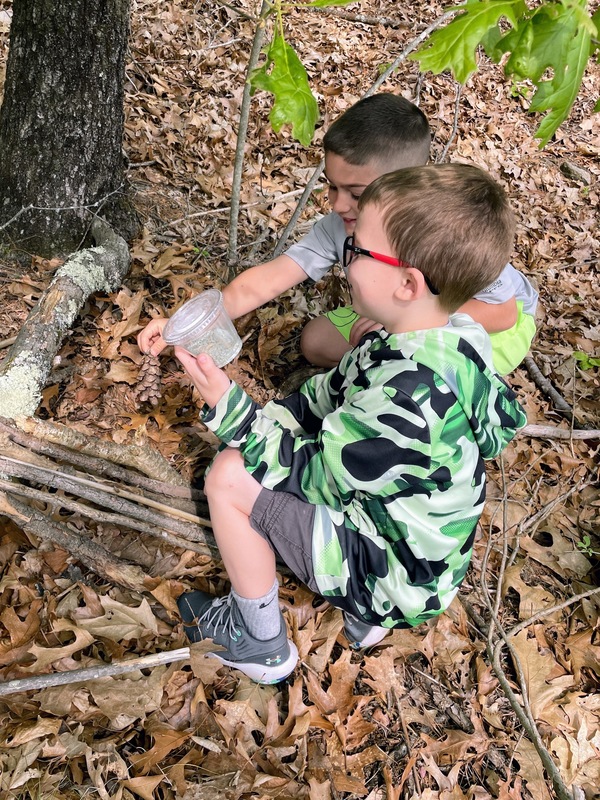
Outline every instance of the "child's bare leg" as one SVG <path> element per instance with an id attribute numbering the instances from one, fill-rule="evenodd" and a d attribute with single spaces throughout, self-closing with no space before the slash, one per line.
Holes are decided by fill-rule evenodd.
<path id="1" fill-rule="evenodd" d="M 300 345 L 303 356 L 312 364 L 329 368 L 337 366 L 341 358 L 350 348 L 350 344 L 327 317 L 322 316 L 311 320 L 307 323 L 302 332 Z"/>
<path id="2" fill-rule="evenodd" d="M 245 469 L 242 455 L 237 450 L 227 449 L 218 454 L 206 478 L 205 489 L 207 495 L 214 535 L 234 591 L 244 598 L 256 598 L 264 596 L 272 588 L 276 577 L 275 555 L 268 542 L 251 527 L 249 520 L 252 509 L 262 487 Z"/>

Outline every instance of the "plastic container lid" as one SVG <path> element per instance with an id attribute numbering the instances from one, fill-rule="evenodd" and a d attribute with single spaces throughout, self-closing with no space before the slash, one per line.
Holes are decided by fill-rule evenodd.
<path id="1" fill-rule="evenodd" d="M 191 333 L 198 334 L 212 323 L 218 315 L 224 311 L 221 292 L 214 288 L 204 291 L 182 305 L 168 321 L 161 335 L 167 344 L 178 344 Z"/>
<path id="2" fill-rule="evenodd" d="M 242 342 L 234 326 L 225 309 L 220 290 L 210 289 L 203 292 L 182 305 L 166 324 L 161 335 L 167 344 L 179 345 L 195 355 L 205 352 L 212 357 L 217 367 L 221 367 L 233 360 L 241 350 Z"/>

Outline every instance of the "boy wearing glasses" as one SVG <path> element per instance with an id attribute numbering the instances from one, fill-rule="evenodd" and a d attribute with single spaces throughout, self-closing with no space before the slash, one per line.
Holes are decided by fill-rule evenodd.
<path id="1" fill-rule="evenodd" d="M 514 220 L 503 190 L 480 168 L 459 163 L 402 169 L 377 179 L 362 193 L 354 235 L 345 240 L 344 257 L 355 310 L 382 326 L 364 336 L 357 347 L 345 354 L 336 368 L 308 380 L 297 393 L 260 407 L 204 354 L 195 357 L 177 347 L 175 351 L 206 403 L 201 418 L 224 444 L 207 473 L 205 486 L 214 533 L 232 587 L 230 595 L 218 599 L 199 591 L 183 594 L 178 602 L 187 634 L 193 641 L 208 638 L 221 647 L 209 654 L 261 683 L 279 682 L 292 672 L 299 658 L 278 605 L 277 556 L 309 588 L 343 611 L 346 637 L 354 648 L 376 645 L 392 628 L 417 625 L 444 611 L 456 594 L 469 564 L 475 531 L 485 498 L 485 459 L 495 458 L 527 420 L 514 395 L 494 370 L 488 333 L 467 315 L 454 313 L 472 294 L 496 280 L 513 248 Z"/>
<path id="2" fill-rule="evenodd" d="M 430 131 L 427 119 L 420 109 L 403 97 L 384 93 L 362 98 L 331 125 L 324 137 L 325 161 L 332 213 L 319 219 L 308 234 L 277 258 L 244 271 L 222 290 L 225 306 L 230 318 L 235 319 L 267 303 L 288 289 L 310 278 L 316 281 L 322 278 L 334 264 L 342 261 L 344 239 L 353 233 L 358 211 L 358 201 L 367 186 L 381 175 L 398 169 L 426 164 L 429 157 Z M 513 370 L 527 354 L 535 332 L 535 313 L 537 293 L 523 275 L 508 263 L 493 283 L 469 299 L 462 309 L 485 327 L 491 335 L 496 368 L 503 375 Z M 346 351 L 357 344 L 363 335 L 377 324 L 374 320 L 359 314 L 347 305 L 307 322 L 301 337 L 301 351 L 310 363 L 325 367 L 335 366 Z M 155 318 L 139 333 L 138 342 L 141 351 L 158 355 L 166 345 L 161 335 L 167 319 Z"/>

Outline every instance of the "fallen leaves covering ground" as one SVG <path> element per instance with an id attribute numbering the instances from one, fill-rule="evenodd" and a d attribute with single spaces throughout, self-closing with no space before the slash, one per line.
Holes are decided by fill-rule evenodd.
<path id="1" fill-rule="evenodd" d="M 5 697 L 0 702 L 0 791 L 2 797 L 201 798 L 341 798 L 455 800 L 488 798 L 545 800 L 554 796 L 538 752 L 507 697 L 507 686 L 520 704 L 527 702 L 543 743 L 554 759 L 564 786 L 591 800 L 600 784 L 598 595 L 565 602 L 598 586 L 597 441 L 564 441 L 519 437 L 489 469 L 489 498 L 469 575 L 449 613 L 412 631 L 398 631 L 370 654 L 354 654 L 345 645 L 340 614 L 286 577 L 280 597 L 302 661 L 285 685 L 262 688 L 202 657 L 202 645 L 193 646 L 191 662 Z M 144 230 L 132 247 L 133 267 L 125 286 L 111 297 L 93 297 L 61 352 L 58 367 L 73 368 L 46 389 L 37 415 L 119 443 L 146 436 L 182 473 L 198 482 L 216 447 L 214 437 L 200 428 L 190 385 L 171 357 L 164 355 L 162 399 L 157 407 L 136 404 L 135 393 L 141 359 L 134 335 L 153 315 L 170 313 L 194 291 L 226 282 L 228 208 L 240 101 L 257 5 L 178 1 L 154 3 L 134 1 L 131 58 L 128 66 L 125 150 Z M 523 102 L 498 69 L 482 60 L 481 70 L 460 93 L 449 76 L 419 78 L 416 66 L 405 62 L 383 88 L 417 98 L 435 129 L 433 158 L 474 161 L 506 184 L 520 221 L 514 264 L 538 282 L 544 311 L 532 356 L 574 411 L 578 424 L 599 428 L 600 310 L 598 300 L 598 121 L 592 115 L 599 70 L 591 69 L 571 117 L 545 151 L 539 152 Z M 0 586 L 0 673 L 4 680 L 104 663 L 184 646 L 184 635 L 168 604 L 104 583 L 58 548 L 42 546 L 5 521 L 0 532 L 3 571 Z M 239 268 L 268 258 L 303 186 L 320 159 L 323 128 L 368 89 L 386 63 L 442 12 L 439 4 L 369 0 L 345 10 L 399 22 L 395 25 L 359 22 L 338 11 L 293 11 L 286 22 L 288 35 L 308 69 L 324 115 L 312 148 L 304 149 L 268 125 L 269 98 L 261 93 L 253 99 L 241 197 Z M 334 301 L 342 286 L 336 277 L 309 288 L 295 289 L 238 323 L 245 347 L 228 373 L 261 402 L 273 397 L 293 367 L 302 366 L 297 340 L 304 321 Z M 221 565 L 103 525 L 93 532 L 105 545 L 163 580 L 172 598 L 184 584 L 221 592 L 227 587 Z M 4 337 L 14 336 L 57 265 L 34 259 L 24 275 L 2 263 L 0 323 Z M 529 422 L 568 427 L 523 367 L 510 378 L 528 412 Z M 296 237 L 327 207 L 321 184 L 295 227 Z M 10 3 L 3 2 L 0 25 L 5 55 Z M 494 649 L 505 687 L 490 666 Z M 502 628 L 511 648 L 497 643 Z"/>

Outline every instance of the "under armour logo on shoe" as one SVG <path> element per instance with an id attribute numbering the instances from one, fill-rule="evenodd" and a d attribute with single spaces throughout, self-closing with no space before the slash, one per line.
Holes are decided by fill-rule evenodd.
<path id="1" fill-rule="evenodd" d="M 273 658 L 269 658 L 265 659 L 265 664 L 268 665 L 277 664 L 281 663 L 282 659 L 281 655 L 277 655 L 277 656 Z"/>

